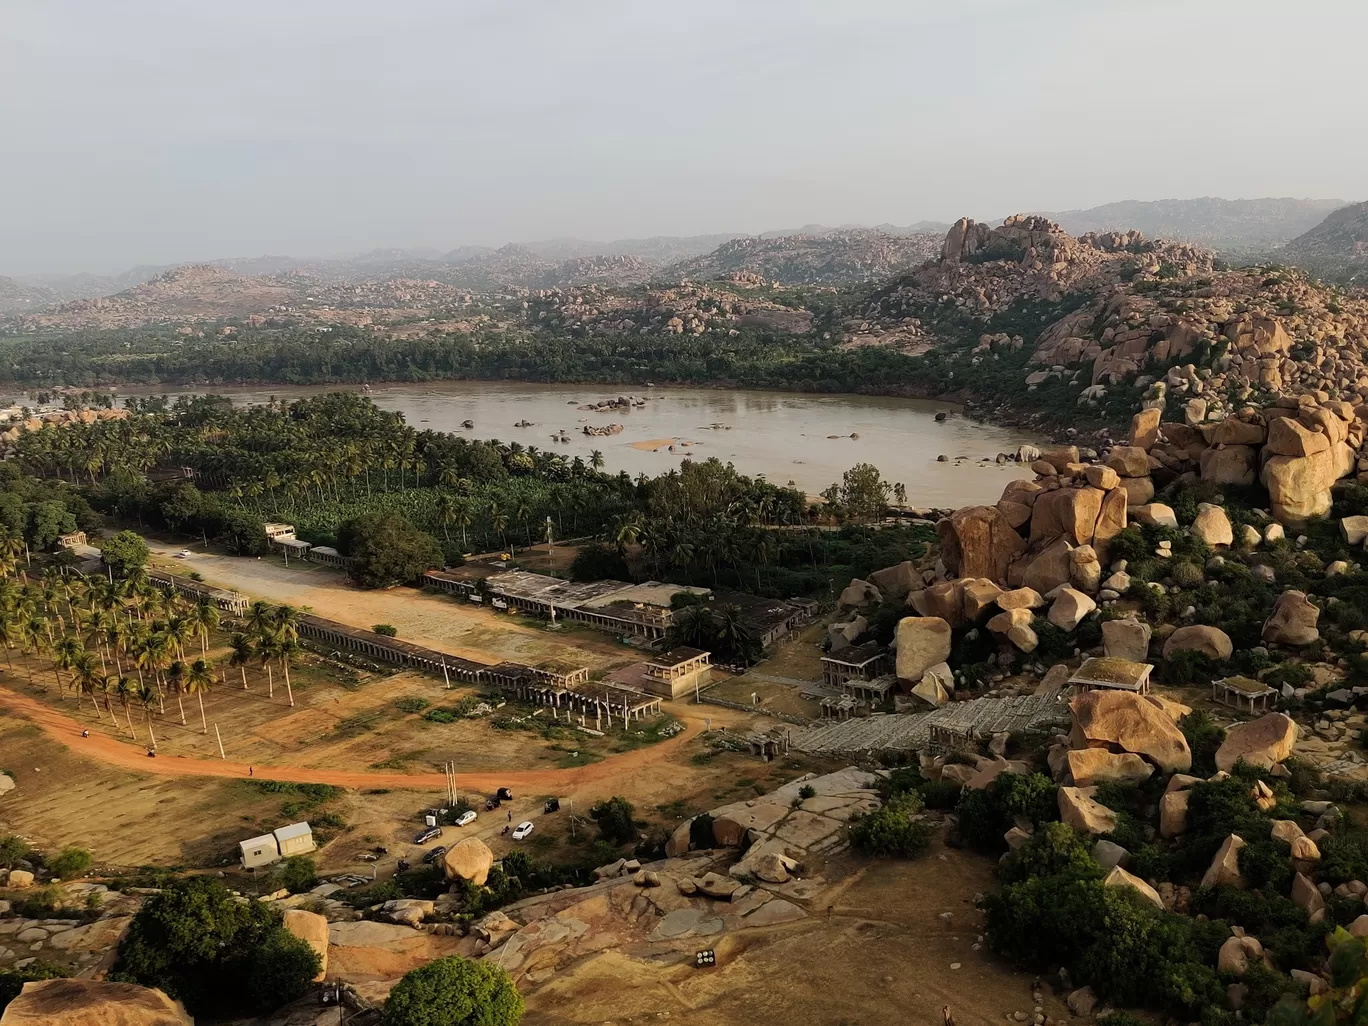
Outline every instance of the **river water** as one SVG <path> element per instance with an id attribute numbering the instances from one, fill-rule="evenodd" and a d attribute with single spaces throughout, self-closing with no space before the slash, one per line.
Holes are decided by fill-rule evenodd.
<path id="1" fill-rule="evenodd" d="M 947 507 L 997 501 L 1006 482 L 1024 474 L 1019 465 L 998 466 L 990 461 L 1000 452 L 1014 452 L 1021 443 L 1040 444 L 1039 436 L 968 420 L 951 404 L 893 397 L 662 387 L 617 391 L 606 385 L 550 385 L 504 382 L 446 381 L 429 383 L 375 385 L 368 394 L 379 407 L 401 412 L 410 426 L 529 445 L 575 457 L 601 451 L 607 470 L 654 475 L 675 467 L 685 455 L 732 462 L 740 472 L 782 484 L 793 484 L 814 496 L 857 462 L 873 463 L 888 481 L 904 483 L 910 505 Z M 354 387 L 348 386 L 214 388 L 240 405 Z M 577 408 L 621 395 L 647 398 L 645 406 L 599 413 Z M 583 427 L 622 423 L 623 432 L 607 436 L 585 436 Z M 553 441 L 552 434 L 566 432 L 569 442 Z M 938 423 L 934 414 L 944 411 L 950 416 Z M 531 427 L 514 427 L 518 421 L 531 421 Z"/>

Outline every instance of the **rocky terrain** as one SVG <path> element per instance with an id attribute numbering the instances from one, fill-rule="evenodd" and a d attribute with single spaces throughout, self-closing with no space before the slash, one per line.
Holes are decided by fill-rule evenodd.
<path id="1" fill-rule="evenodd" d="M 1187 200 L 1123 201 L 1086 209 L 1040 213 L 1075 235 L 1116 231 L 1138 230 L 1148 237 L 1178 240 L 1232 253 L 1263 253 L 1285 243 L 1318 224 L 1329 212 L 1345 205 L 1345 200 L 1277 198 L 1238 200 L 1207 197 Z"/>
<path id="2" fill-rule="evenodd" d="M 23 328 L 61 327 L 71 329 L 126 327 L 189 320 L 207 320 L 263 313 L 292 304 L 300 299 L 300 289 L 273 279 L 237 275 L 209 265 L 188 265 L 167 272 L 115 295 L 69 302 L 40 313 L 29 314 L 18 319 Z"/>
<path id="3" fill-rule="evenodd" d="M 816 285 L 840 285 L 884 279 L 918 265 L 939 253 L 941 237 L 934 233 L 898 235 L 872 230 L 836 230 L 818 234 L 797 234 L 774 237 L 741 237 L 728 241 L 709 254 L 673 264 L 661 270 L 658 278 L 667 281 L 711 281 L 723 279 L 764 280 L 785 284 Z"/>
<path id="4" fill-rule="evenodd" d="M 1316 226 L 1288 242 L 1276 255 L 1286 260 L 1316 270 L 1344 269 L 1361 273 L 1368 267 L 1368 201 L 1335 210 Z"/>
<path id="5" fill-rule="evenodd" d="M 24 284 L 11 278 L 0 276 L 0 316 L 36 310 L 52 303 L 54 299 L 52 293 L 39 287 Z"/>
<path id="6" fill-rule="evenodd" d="M 702 334 L 706 332 L 734 332 L 743 327 L 758 327 L 799 334 L 810 330 L 813 315 L 805 309 L 786 306 L 762 296 L 751 296 L 721 284 L 684 284 L 674 287 L 649 289 L 644 292 L 625 292 L 592 286 L 581 289 L 540 289 L 529 297 L 527 317 L 530 326 L 607 335 L 645 334 L 660 335 Z"/>

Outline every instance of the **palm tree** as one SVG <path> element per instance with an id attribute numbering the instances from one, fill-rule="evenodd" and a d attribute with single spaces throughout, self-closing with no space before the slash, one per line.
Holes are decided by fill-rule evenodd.
<path id="1" fill-rule="evenodd" d="M 135 696 L 144 708 L 152 750 L 155 751 L 157 746 L 152 726 L 152 707 L 159 702 L 159 694 L 144 682 L 136 691 Z"/>
<path id="2" fill-rule="evenodd" d="M 592 450 L 590 456 L 590 465 L 595 471 L 600 470 L 605 466 L 605 461 L 602 452 L 598 450 Z"/>
<path id="3" fill-rule="evenodd" d="M 254 657 L 252 641 L 244 633 L 234 633 L 230 639 L 230 650 L 229 665 L 240 669 L 243 690 L 248 690 L 247 679 L 245 669 Z"/>
<path id="4" fill-rule="evenodd" d="M 130 677 L 120 674 L 112 678 L 112 689 L 122 702 L 130 732 L 136 741 L 136 734 L 131 720 L 130 707 L 130 700 L 138 694 L 139 688 Z"/>
<path id="5" fill-rule="evenodd" d="M 221 618 L 217 606 L 205 596 L 201 596 L 191 610 L 188 617 L 195 633 L 201 641 L 202 657 L 207 657 L 207 641 L 213 630 L 217 629 Z"/>
<path id="6" fill-rule="evenodd" d="M 49 627 L 46 620 L 36 615 L 31 615 L 23 623 L 21 628 L 25 653 L 27 657 L 26 668 L 30 685 L 34 685 L 33 674 L 33 661 L 37 655 L 46 649 L 48 645 Z"/>
<path id="7" fill-rule="evenodd" d="M 255 644 L 254 652 L 262 667 L 268 673 L 268 698 L 273 698 L 273 676 L 271 664 L 276 654 L 277 635 L 269 633 L 258 638 Z"/>
<path id="8" fill-rule="evenodd" d="M 60 694 L 65 690 L 60 671 L 72 669 L 76 659 L 85 651 L 80 641 L 75 637 L 65 634 L 53 642 L 50 647 L 53 661 L 54 671 L 58 685 Z"/>
<path id="9" fill-rule="evenodd" d="M 104 678 L 102 673 L 97 669 L 94 657 L 83 649 L 71 664 L 79 708 L 80 696 L 89 694 L 97 713 L 97 717 L 102 719 L 98 702 L 95 697 L 95 693 L 101 690 Z"/>
<path id="10" fill-rule="evenodd" d="M 289 672 L 289 664 L 291 657 L 295 656 L 302 650 L 297 638 L 286 634 L 283 628 L 273 641 L 274 652 L 281 664 L 286 684 L 290 707 L 294 707 L 294 703 Z"/>
<path id="11" fill-rule="evenodd" d="M 174 660 L 168 666 L 164 674 L 167 688 L 175 694 L 179 708 L 182 726 L 186 725 L 186 718 L 182 698 L 186 673 L 186 664 L 181 660 Z"/>
<path id="12" fill-rule="evenodd" d="M 246 625 L 248 633 L 253 636 L 260 637 L 273 626 L 272 609 L 268 603 L 261 601 L 257 601 L 252 603 L 247 612 L 246 619 Z"/>
<path id="13" fill-rule="evenodd" d="M 216 678 L 214 664 L 205 658 L 198 658 L 190 665 L 183 680 L 183 688 L 187 693 L 194 694 L 198 700 L 202 722 L 202 732 L 207 735 L 207 721 L 204 710 L 203 695 L 211 690 Z"/>
<path id="14" fill-rule="evenodd" d="M 298 640 L 298 627 L 303 611 L 296 607 L 287 604 L 283 604 L 275 608 L 272 618 L 274 629 L 290 640 Z"/>

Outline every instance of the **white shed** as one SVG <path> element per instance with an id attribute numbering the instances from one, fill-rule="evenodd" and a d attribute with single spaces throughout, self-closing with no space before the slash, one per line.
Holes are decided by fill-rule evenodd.
<path id="1" fill-rule="evenodd" d="M 241 862 L 244 869 L 253 869 L 273 863 L 280 859 L 280 851 L 276 837 L 272 834 L 266 834 L 243 841 L 239 843 Z"/>
<path id="2" fill-rule="evenodd" d="M 306 821 L 278 828 L 272 832 L 281 858 L 306 854 L 315 850 L 317 846 L 313 839 L 310 826 Z"/>

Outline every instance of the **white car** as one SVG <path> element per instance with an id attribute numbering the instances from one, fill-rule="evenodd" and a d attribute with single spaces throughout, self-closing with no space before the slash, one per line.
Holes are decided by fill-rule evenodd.
<path id="1" fill-rule="evenodd" d="M 522 840 L 529 836 L 533 831 L 535 825 L 530 821 L 525 821 L 518 824 L 512 835 L 513 840 Z"/>
<path id="2" fill-rule="evenodd" d="M 175 558 L 185 559 L 192 556 L 191 550 L 187 549 L 181 549 L 175 556 Z"/>
<path id="3" fill-rule="evenodd" d="M 475 821 L 477 817 L 477 813 L 473 810 L 467 810 L 460 815 L 455 821 L 455 825 L 459 827 L 465 826 Z"/>

